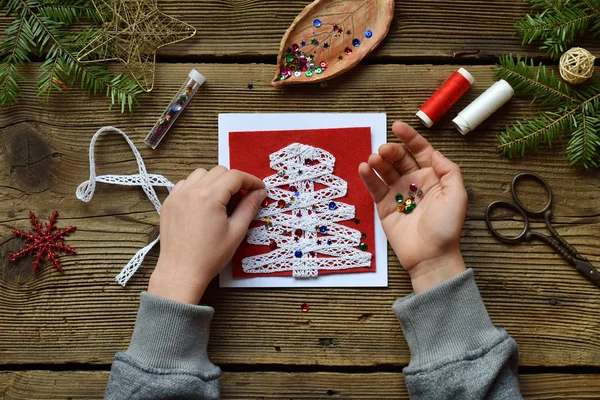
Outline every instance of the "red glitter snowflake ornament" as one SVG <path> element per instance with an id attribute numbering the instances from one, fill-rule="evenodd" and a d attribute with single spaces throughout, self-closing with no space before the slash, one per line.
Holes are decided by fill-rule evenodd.
<path id="1" fill-rule="evenodd" d="M 30 220 L 33 228 L 33 232 L 27 233 L 17 229 L 13 229 L 13 233 L 16 237 L 24 239 L 28 244 L 18 252 L 9 255 L 9 260 L 13 262 L 25 256 L 35 254 L 36 258 L 33 264 L 33 272 L 35 272 L 47 259 L 51 261 L 58 271 L 63 271 L 58 256 L 61 251 L 66 253 L 75 254 L 75 249 L 63 243 L 65 237 L 75 230 L 77 226 L 71 226 L 59 229 L 56 226 L 58 216 L 58 212 L 54 210 L 48 222 L 40 223 L 38 219 L 33 212 L 29 212 Z"/>

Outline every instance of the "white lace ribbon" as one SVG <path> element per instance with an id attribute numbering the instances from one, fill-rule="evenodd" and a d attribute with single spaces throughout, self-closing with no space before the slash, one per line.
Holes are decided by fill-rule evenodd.
<path id="1" fill-rule="evenodd" d="M 89 202 L 93 196 L 96 186 L 96 182 L 118 185 L 129 186 L 141 186 L 159 214 L 162 206 L 153 186 L 166 187 L 169 193 L 173 190 L 174 184 L 163 176 L 156 174 L 148 174 L 141 155 L 133 143 L 124 132 L 117 128 L 110 126 L 106 126 L 98 130 L 91 139 L 89 151 L 90 169 L 90 178 L 78 186 L 76 193 L 77 198 L 85 202 Z M 97 176 L 95 167 L 94 150 L 97 139 L 103 132 L 116 132 L 123 136 L 129 145 L 137 161 L 139 173 L 134 175 L 105 175 Z M 116 277 L 115 280 L 124 287 L 132 275 L 135 273 L 142 263 L 146 255 L 154 246 L 159 241 L 160 235 L 156 239 L 143 248 L 138 251 Z"/>
<path id="2" fill-rule="evenodd" d="M 260 274 L 289 271 L 297 278 L 317 278 L 319 270 L 336 270 L 369 267 L 371 263 L 371 253 L 357 249 L 361 240 L 361 233 L 357 230 L 336 223 L 355 218 L 355 206 L 333 200 L 347 194 L 347 182 L 333 174 L 335 163 L 333 155 L 322 149 L 298 143 L 294 143 L 270 155 L 270 166 L 276 173 L 264 179 L 268 198 L 274 201 L 261 209 L 255 219 L 266 224 L 249 230 L 247 240 L 248 244 L 270 246 L 272 251 L 264 254 L 247 257 L 242 260 L 243 272 Z"/>

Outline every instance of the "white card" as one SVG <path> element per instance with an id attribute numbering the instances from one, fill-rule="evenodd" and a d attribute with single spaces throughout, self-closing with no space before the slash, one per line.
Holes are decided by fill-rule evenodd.
<path id="1" fill-rule="evenodd" d="M 219 164 L 229 168 L 230 164 L 229 141 L 229 133 L 239 131 L 255 131 L 350 128 L 355 127 L 371 127 L 371 135 L 372 151 L 377 152 L 378 147 L 387 142 L 387 130 L 386 113 L 360 113 L 344 114 L 340 113 L 282 114 L 266 114 L 219 114 Z M 387 240 L 375 209 L 375 258 L 376 272 L 348 273 L 321 275 L 315 278 L 302 279 L 289 276 L 264 276 L 245 278 L 233 278 L 231 262 L 226 266 L 219 276 L 220 287 L 260 288 L 265 287 L 388 287 L 388 277 Z"/>

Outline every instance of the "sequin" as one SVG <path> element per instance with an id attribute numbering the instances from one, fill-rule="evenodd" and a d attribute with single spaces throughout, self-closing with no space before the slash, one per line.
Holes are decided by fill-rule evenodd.
<path id="1" fill-rule="evenodd" d="M 307 158 L 307 159 L 304 160 L 305 165 L 308 166 L 312 166 L 313 164 L 313 160 Z"/>
<path id="2" fill-rule="evenodd" d="M 310 251 L 309 254 L 310 257 L 315 258 L 316 256 L 316 252 L 314 251 Z"/>
<path id="3" fill-rule="evenodd" d="M 186 88 L 184 92 L 185 92 L 185 94 L 189 96 L 192 92 L 192 89 L 188 88 Z"/>
<path id="4" fill-rule="evenodd" d="M 316 243 L 317 245 L 321 245 L 322 244 L 321 240 L 317 240 Z"/>
<path id="5" fill-rule="evenodd" d="M 364 232 L 362 232 L 361 235 L 361 239 L 365 239 L 367 236 L 368 235 Z"/>
<path id="6" fill-rule="evenodd" d="M 302 215 L 301 211 L 298 211 L 296 214 L 297 217 L 300 218 L 302 217 Z"/>
<path id="7" fill-rule="evenodd" d="M 354 222 L 355 224 L 359 224 L 360 223 L 360 219 L 356 218 L 355 217 Z"/>
<path id="8" fill-rule="evenodd" d="M 291 64 L 288 69 L 293 73 L 294 72 L 298 69 L 297 68 L 295 64 Z"/>
<path id="9" fill-rule="evenodd" d="M 337 32 L 341 34 L 343 31 L 343 29 L 342 28 L 338 28 Z"/>
<path id="10" fill-rule="evenodd" d="M 319 43 L 319 41 L 313 38 L 311 41 L 311 44 L 317 46 Z"/>
<path id="11" fill-rule="evenodd" d="M 368 245 L 366 243 L 362 242 L 359 246 L 361 250 L 366 251 L 368 250 Z"/>
<path id="12" fill-rule="evenodd" d="M 318 28 L 322 26 L 322 23 L 320 19 L 315 19 L 313 22 L 314 27 Z"/>
<path id="13" fill-rule="evenodd" d="M 309 69 L 311 70 L 315 70 L 316 66 L 315 67 L 315 63 L 311 62 L 308 65 Z"/>
<path id="14" fill-rule="evenodd" d="M 252 90 L 254 86 L 253 85 L 252 83 L 249 83 L 247 86 L 248 89 L 251 90 Z"/>
<path id="15" fill-rule="evenodd" d="M 291 72 L 289 70 L 285 69 L 284 68 L 281 72 L 281 74 L 284 78 L 285 79 L 289 78 L 291 76 Z"/>
<path id="16" fill-rule="evenodd" d="M 327 243 L 328 245 L 332 245 L 333 241 L 332 243 L 332 240 L 328 240 Z"/>
<path id="17" fill-rule="evenodd" d="M 418 188 L 416 184 L 415 183 L 411 183 L 413 184 L 410 184 L 409 189 L 410 191 L 415 192 L 419 189 Z"/>
<path id="18" fill-rule="evenodd" d="M 342 61 L 343 59 L 343 58 L 340 54 L 338 57 L 338 61 Z"/>
<path id="19" fill-rule="evenodd" d="M 294 194 L 295 197 L 298 198 L 300 197 L 300 194 L 297 190 Z"/>
<path id="20" fill-rule="evenodd" d="M 299 47 L 298 44 L 293 44 L 292 47 L 292 52 L 295 53 L 299 51 Z"/>
<path id="21" fill-rule="evenodd" d="M 413 204 L 413 201 L 411 199 L 407 199 L 405 202 L 405 206 L 407 206 L 407 207 Z"/>
<path id="22" fill-rule="evenodd" d="M 295 71 L 294 73 L 294 77 L 297 78 L 301 77 L 302 76 L 302 72 L 300 71 Z"/>
<path id="23" fill-rule="evenodd" d="M 303 47 L 307 46 L 306 45 L 306 42 L 305 41 L 301 41 L 300 45 Z"/>
<path id="24" fill-rule="evenodd" d="M 396 195 L 395 198 L 398 203 L 402 203 L 404 200 L 404 196 L 400 193 Z"/>
<path id="25" fill-rule="evenodd" d="M 306 76 L 308 77 L 312 77 L 313 75 L 313 71 L 311 70 L 307 70 L 305 73 Z"/>
<path id="26" fill-rule="evenodd" d="M 364 35 L 367 39 L 372 37 L 372 31 L 370 30 L 366 30 L 364 34 Z"/>
<path id="27" fill-rule="evenodd" d="M 273 239 L 271 239 L 269 243 L 269 245 L 268 245 L 271 250 L 276 250 L 278 247 L 277 242 Z"/>
<path id="28" fill-rule="evenodd" d="M 397 207 L 397 211 L 400 212 L 404 212 L 405 208 L 405 205 L 401 203 L 402 204 L 398 204 Z"/>
<path id="29" fill-rule="evenodd" d="M 312 205 L 311 206 L 312 210 L 316 210 L 317 208 L 318 207 L 314 204 Z"/>
<path id="30" fill-rule="evenodd" d="M 345 54 L 347 55 L 351 55 L 352 53 L 352 49 L 351 49 L 348 47 L 346 47 L 344 51 Z"/>
<path id="31" fill-rule="evenodd" d="M 165 121 L 170 121 L 171 117 L 171 116 L 170 114 L 166 114 L 164 118 Z"/>
<path id="32" fill-rule="evenodd" d="M 266 223 L 271 223 L 271 218 L 270 217 L 266 217 L 265 220 Z"/>
<path id="33" fill-rule="evenodd" d="M 327 43 L 326 43 L 322 46 L 326 49 L 327 49 L 331 46 Z"/>
<path id="34" fill-rule="evenodd" d="M 337 208 L 337 204 L 335 202 L 331 201 L 328 205 L 329 210 L 336 210 Z"/>
<path id="35" fill-rule="evenodd" d="M 346 33 L 347 35 L 351 35 L 352 31 L 351 33 L 351 30 L 347 30 Z"/>
<path id="36" fill-rule="evenodd" d="M 297 229 L 294 231 L 294 235 L 297 236 L 301 236 L 303 235 L 303 231 L 301 229 Z"/>
<path id="37" fill-rule="evenodd" d="M 326 61 L 322 61 L 321 63 L 320 61 L 320 67 L 324 69 L 328 67 L 328 63 Z"/>
<path id="38" fill-rule="evenodd" d="M 316 225 L 315 228 L 316 231 L 318 232 L 320 228 L 320 226 Z"/>
<path id="39" fill-rule="evenodd" d="M 289 188 L 289 191 L 294 192 L 298 191 L 297 190 L 297 187 L 293 185 L 292 184 Z"/>
<path id="40" fill-rule="evenodd" d="M 308 68 L 306 64 L 302 64 L 300 67 L 300 70 L 303 72 L 307 71 Z"/>
<path id="41" fill-rule="evenodd" d="M 187 96 L 185 95 L 181 95 L 179 98 L 179 100 L 184 102 L 187 101 Z"/>
<path id="42" fill-rule="evenodd" d="M 282 170 L 278 171 L 278 176 L 283 177 L 285 174 L 286 173 Z"/>
<path id="43" fill-rule="evenodd" d="M 292 51 L 292 49 L 291 48 L 287 48 L 286 51 L 287 53 L 291 53 Z"/>
<path id="44" fill-rule="evenodd" d="M 357 38 L 356 38 L 352 40 L 352 44 L 355 48 L 356 47 L 360 46 L 360 40 Z"/>
<path id="45" fill-rule="evenodd" d="M 323 71 L 324 70 L 320 67 L 317 67 L 315 70 L 315 71 L 317 74 L 321 74 Z"/>
<path id="46" fill-rule="evenodd" d="M 183 107 L 179 104 L 173 104 L 171 107 L 171 111 L 176 113 L 182 110 Z"/>
<path id="47" fill-rule="evenodd" d="M 290 54 L 291 55 L 287 55 L 285 59 L 286 62 L 290 63 L 294 61 L 294 56 Z"/>
<path id="48" fill-rule="evenodd" d="M 416 194 L 418 197 L 422 197 L 423 195 L 423 191 L 420 189 L 419 189 Z"/>
<path id="49" fill-rule="evenodd" d="M 296 198 L 295 196 L 291 196 L 290 199 L 291 202 L 293 202 L 297 199 Z"/>
<path id="50" fill-rule="evenodd" d="M 309 305 L 307 303 L 303 303 L 301 306 L 301 311 L 306 313 L 307 312 L 309 311 Z"/>
<path id="51" fill-rule="evenodd" d="M 269 205 L 269 201 L 266 197 L 261 204 L 263 208 L 264 207 L 267 207 Z"/>
<path id="52" fill-rule="evenodd" d="M 340 27 L 336 24 L 334 24 L 333 27 L 333 31 L 337 31 L 339 28 Z"/>
<path id="53" fill-rule="evenodd" d="M 299 249 L 297 250 L 296 250 L 294 254 L 296 258 L 301 258 L 303 254 L 301 250 Z"/>
<path id="54" fill-rule="evenodd" d="M 319 232 L 322 234 L 327 234 L 328 230 L 329 229 L 325 226 L 321 226 L 319 229 Z"/>
<path id="55" fill-rule="evenodd" d="M 286 204 L 286 202 L 284 200 L 280 199 L 279 201 L 278 199 L 277 206 L 279 208 L 284 208 Z"/>
<path id="56" fill-rule="evenodd" d="M 415 208 L 416 207 L 413 203 L 413 205 L 408 206 L 405 208 L 405 212 L 408 213 L 412 213 L 412 212 Z"/>

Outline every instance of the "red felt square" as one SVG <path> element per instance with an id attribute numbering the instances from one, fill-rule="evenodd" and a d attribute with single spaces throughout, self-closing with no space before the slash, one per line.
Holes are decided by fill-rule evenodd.
<path id="1" fill-rule="evenodd" d="M 269 155 L 293 143 L 300 143 L 320 148 L 332 154 L 336 160 L 333 174 L 349 183 L 346 196 L 334 199 L 355 206 L 358 223 L 353 220 L 336 222 L 358 230 L 367 236 L 361 241 L 366 243 L 372 255 L 370 267 L 330 271 L 321 269 L 318 274 L 365 272 L 375 272 L 374 235 L 374 203 L 358 174 L 358 166 L 362 161 L 366 161 L 371 153 L 371 130 L 367 126 L 357 128 L 321 129 L 278 131 L 229 132 L 230 169 L 238 169 L 252 174 L 262 179 L 275 173 L 270 167 Z M 244 273 L 242 267 L 242 258 L 270 252 L 269 246 L 251 245 L 244 240 L 232 259 L 233 278 L 264 276 L 292 276 L 292 271 L 266 274 Z M 258 226 L 261 222 L 252 222 L 251 227 Z"/>

